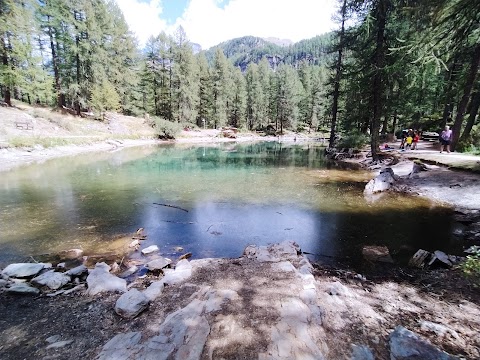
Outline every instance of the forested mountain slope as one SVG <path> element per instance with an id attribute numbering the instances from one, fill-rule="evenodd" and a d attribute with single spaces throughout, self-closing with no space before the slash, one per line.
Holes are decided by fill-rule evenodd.
<path id="1" fill-rule="evenodd" d="M 332 33 L 328 33 L 323 35 L 308 39 L 286 46 L 281 46 L 273 42 L 258 37 L 248 36 L 229 40 L 211 48 L 206 51 L 206 57 L 212 64 L 216 49 L 222 50 L 224 54 L 235 66 L 240 67 L 242 71 L 245 71 L 250 63 L 258 63 L 264 56 L 270 64 L 271 68 L 275 68 L 281 64 L 292 65 L 297 66 L 299 62 L 305 61 L 310 65 L 325 65 L 330 57 L 329 52 L 333 37 Z"/>

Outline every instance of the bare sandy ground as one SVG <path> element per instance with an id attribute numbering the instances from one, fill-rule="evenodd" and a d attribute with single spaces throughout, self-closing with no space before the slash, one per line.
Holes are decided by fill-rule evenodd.
<path id="1" fill-rule="evenodd" d="M 14 169 L 18 167 L 25 166 L 36 163 L 41 163 L 59 157 L 72 156 L 87 153 L 110 151 L 115 151 L 122 147 L 142 146 L 158 144 L 158 141 L 151 139 L 149 140 L 109 140 L 87 145 L 68 145 L 49 148 L 45 148 L 38 146 L 31 148 L 6 148 L 0 149 L 0 172 Z"/>
<path id="2" fill-rule="evenodd" d="M 418 150 L 394 151 L 385 154 L 393 154 L 398 157 L 399 162 L 391 167 L 396 175 L 400 175 L 401 179 L 396 186 L 397 190 L 419 195 L 430 199 L 459 209 L 474 210 L 480 210 L 480 156 L 458 153 L 440 153 L 437 144 L 431 142 L 421 141 Z M 427 164 L 427 170 L 411 175 L 414 160 L 419 160 Z M 398 148 L 398 142 L 390 145 Z"/>

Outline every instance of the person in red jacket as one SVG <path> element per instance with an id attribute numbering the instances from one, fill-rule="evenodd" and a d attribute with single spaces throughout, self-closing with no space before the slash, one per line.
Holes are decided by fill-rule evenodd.
<path id="1" fill-rule="evenodd" d="M 417 149 L 418 143 L 420 138 L 419 133 L 418 131 L 414 131 L 413 139 L 413 143 L 411 149 L 413 150 Z"/>

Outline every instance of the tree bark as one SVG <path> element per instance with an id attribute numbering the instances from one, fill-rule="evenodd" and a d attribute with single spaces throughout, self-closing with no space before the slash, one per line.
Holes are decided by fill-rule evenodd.
<path id="1" fill-rule="evenodd" d="M 453 96 L 452 92 L 456 79 L 458 67 L 458 56 L 456 55 L 445 77 L 447 82 L 447 88 L 445 92 L 444 99 L 444 110 L 442 116 L 442 129 L 446 126 L 448 121 L 450 118 L 453 108 L 452 103 L 453 105 Z"/>
<path id="2" fill-rule="evenodd" d="M 468 138 L 475 122 L 480 106 L 480 91 L 477 91 L 473 96 L 471 103 L 471 106 L 468 120 L 467 121 L 465 128 L 459 140 L 459 142 L 465 142 Z"/>
<path id="3" fill-rule="evenodd" d="M 8 67 L 9 65 L 8 57 L 7 53 L 7 49 L 5 44 L 5 40 L 3 38 L 1 39 L 2 45 L 2 63 L 4 67 Z M 11 103 L 11 92 L 10 88 L 8 84 L 3 84 L 4 94 L 4 101 L 8 106 L 12 106 Z"/>
<path id="4" fill-rule="evenodd" d="M 336 67 L 335 71 L 336 71 L 334 82 L 333 102 L 332 109 L 332 116 L 330 136 L 329 143 L 329 147 L 333 149 L 335 140 L 337 123 L 338 107 L 339 98 L 340 94 L 340 84 L 342 65 L 343 50 L 344 42 L 345 29 L 346 7 L 346 0 L 344 0 L 342 7 L 342 18 L 340 36 Z"/>
<path id="5" fill-rule="evenodd" d="M 393 117 L 392 130 L 392 134 L 395 134 L 396 132 L 396 130 L 398 118 L 397 110 L 395 109 Z"/>
<path id="6" fill-rule="evenodd" d="M 480 65 L 480 43 L 478 43 L 475 48 L 467 77 L 465 83 L 463 95 L 460 101 L 457 109 L 457 113 L 454 124 L 452 130 L 452 139 L 451 150 L 454 151 L 460 137 L 460 133 L 466 110 L 472 89 L 474 85 L 478 72 Z"/>
<path id="7" fill-rule="evenodd" d="M 12 106 L 11 101 L 11 92 L 9 88 L 7 86 L 5 89 L 4 101 L 7 105 L 11 107 Z"/>
<path id="8" fill-rule="evenodd" d="M 379 143 L 379 133 L 382 114 L 384 82 L 385 52 L 385 34 L 387 10 L 389 0 L 379 0 L 374 13 L 377 21 L 376 42 L 374 57 L 373 93 L 373 116 L 371 126 L 371 152 L 373 161 L 378 161 L 379 159 L 378 153 Z"/>
<path id="9" fill-rule="evenodd" d="M 52 64 L 54 75 L 55 88 L 57 95 L 57 107 L 60 108 L 64 105 L 63 100 L 63 98 L 61 94 L 61 89 L 59 73 L 58 66 L 58 56 L 56 51 L 55 46 L 52 27 L 49 24 L 48 28 L 48 32 L 50 43 L 52 59 Z M 50 16 L 47 16 L 47 21 L 50 22 Z"/>

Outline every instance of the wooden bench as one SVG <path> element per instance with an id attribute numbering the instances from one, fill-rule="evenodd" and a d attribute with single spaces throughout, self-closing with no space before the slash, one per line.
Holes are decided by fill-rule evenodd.
<path id="1" fill-rule="evenodd" d="M 16 120 L 15 125 L 17 129 L 26 130 L 33 130 L 34 127 L 32 122 L 26 121 L 17 121 Z"/>

